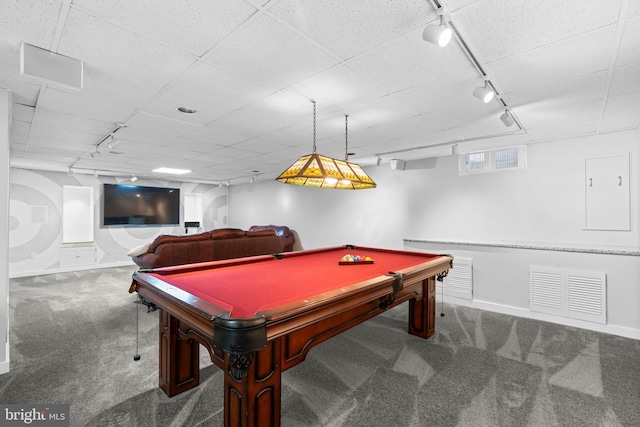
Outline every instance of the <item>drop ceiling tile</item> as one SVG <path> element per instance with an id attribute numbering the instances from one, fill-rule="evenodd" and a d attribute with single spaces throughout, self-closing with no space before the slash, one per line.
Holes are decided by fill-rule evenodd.
<path id="1" fill-rule="evenodd" d="M 17 121 L 13 121 L 10 130 L 10 137 L 11 135 L 10 141 L 13 142 L 14 140 L 19 138 L 22 139 L 24 138 L 26 143 L 26 139 L 29 135 L 31 124 L 25 122 Z"/>
<path id="2" fill-rule="evenodd" d="M 15 165 L 13 163 L 15 159 L 22 157 L 25 153 L 27 148 L 27 144 L 21 143 L 12 142 L 10 145 L 10 157 L 11 161 L 10 165 L 13 166 Z"/>
<path id="3" fill-rule="evenodd" d="M 640 115 L 640 91 L 636 91 L 614 96 L 610 96 L 607 100 L 606 105 L 606 115 L 625 113 L 630 112 L 638 112 Z"/>
<path id="4" fill-rule="evenodd" d="M 154 148 L 154 153 L 164 157 L 168 162 L 182 161 L 196 157 L 202 154 L 194 151 L 187 150 L 179 146 L 165 146 L 167 145 Z"/>
<path id="5" fill-rule="evenodd" d="M 260 82 L 270 87 L 274 87 L 279 89 L 288 87 L 337 64 L 338 60 L 319 49 L 311 43 L 266 15 L 260 15 L 252 21 L 252 25 L 243 27 L 223 41 L 211 55 L 206 57 L 206 61 L 243 76 L 253 81 Z"/>
<path id="6" fill-rule="evenodd" d="M 350 105 L 358 104 L 387 95 L 387 91 L 371 82 L 368 75 L 361 75 L 344 65 L 340 64 L 293 86 L 287 89 L 286 92 L 290 92 L 306 98 L 315 100 L 318 104 L 322 106 L 323 110 L 329 112 L 347 107 Z"/>
<path id="7" fill-rule="evenodd" d="M 628 20 L 634 17 L 639 17 L 640 15 L 640 2 L 634 1 L 630 1 L 629 3 L 629 7 L 627 13 Z"/>
<path id="8" fill-rule="evenodd" d="M 607 71 L 599 72 L 577 76 L 569 80 L 558 80 L 554 81 L 542 88 L 535 88 L 502 94 L 502 96 L 505 101 L 512 109 L 517 107 L 542 103 L 549 109 L 554 109 L 559 107 L 593 99 L 600 98 L 606 93 L 607 85 Z"/>
<path id="9" fill-rule="evenodd" d="M 84 61 L 86 65 L 125 79 L 134 84 L 138 84 L 160 88 L 164 86 L 183 72 L 193 63 L 195 59 L 183 53 L 170 49 L 155 41 L 151 40 L 76 8 L 72 8 L 68 15 L 57 52 Z M 109 40 L 108 44 L 103 42 Z"/>
<path id="10" fill-rule="evenodd" d="M 76 156 L 65 156 L 64 153 L 53 154 L 49 151 L 39 152 L 31 150 L 29 155 L 30 159 L 37 160 L 45 161 L 49 164 L 53 163 L 57 163 L 64 168 L 68 168 L 71 163 L 75 160 Z"/>
<path id="11" fill-rule="evenodd" d="M 311 116 L 312 109 L 310 101 L 299 96 L 295 96 L 282 92 L 278 92 L 221 118 L 212 123 L 212 125 L 221 125 L 234 129 L 242 129 L 242 132 L 249 137 L 256 137 L 291 125 L 299 122 Z"/>
<path id="12" fill-rule="evenodd" d="M 117 135 L 125 137 L 135 129 L 147 132 L 154 135 L 157 142 L 161 143 L 165 143 L 175 138 L 191 132 L 199 127 L 198 125 L 181 121 L 170 119 L 169 118 L 143 112 L 137 112 L 131 119 L 127 121 L 127 127 L 120 130 Z"/>
<path id="13" fill-rule="evenodd" d="M 59 129 L 47 126 L 36 124 L 32 124 L 30 137 L 40 137 L 58 141 L 58 146 L 63 146 L 67 143 L 73 143 L 84 144 L 90 146 L 102 139 L 103 135 L 98 135 L 71 130 Z"/>
<path id="14" fill-rule="evenodd" d="M 480 137 L 489 138 L 493 138 L 499 135 L 511 134 L 517 129 L 514 127 L 506 127 L 499 119 L 499 114 L 494 114 L 494 115 L 485 120 L 480 120 L 454 128 L 448 130 L 457 140 L 466 140 Z"/>
<path id="15" fill-rule="evenodd" d="M 200 142 L 214 146 L 229 146 L 246 139 L 252 136 L 252 133 L 246 131 L 242 128 L 237 128 L 219 123 L 212 123 L 197 129 L 184 135 L 184 137 Z"/>
<path id="16" fill-rule="evenodd" d="M 624 29 L 616 62 L 616 66 L 620 66 L 640 62 L 640 16 L 636 17 L 637 18 L 628 19 L 624 25 Z"/>
<path id="17" fill-rule="evenodd" d="M 276 151 L 282 150 L 288 147 L 285 145 L 277 144 L 260 139 L 256 138 L 254 139 L 249 139 L 232 145 L 232 148 L 248 151 L 255 153 L 263 154 Z"/>
<path id="18" fill-rule="evenodd" d="M 381 0 L 372 5 L 370 0 L 353 0 L 349 1 L 319 0 L 308 2 L 293 0 L 281 0 L 268 9 L 279 19 L 301 32 L 344 60 L 348 59 L 398 37 L 402 36 L 407 29 L 414 29 L 436 18 L 435 10 L 423 0 L 413 0 L 399 2 L 392 0 Z"/>
<path id="19" fill-rule="evenodd" d="M 349 122 L 354 124 L 354 126 L 371 127 L 393 122 L 418 115 L 421 112 L 399 97 L 391 95 L 387 95 L 378 99 L 352 107 L 347 111 L 337 111 L 334 115 L 344 113 L 349 115 Z"/>
<path id="20" fill-rule="evenodd" d="M 12 108 L 12 117 L 11 115 L 13 121 L 18 121 L 26 123 L 31 123 L 33 120 L 35 108 L 30 106 L 19 104 L 14 104 Z"/>
<path id="21" fill-rule="evenodd" d="M 422 29 L 418 29 L 402 37 L 371 51 L 358 56 L 346 62 L 346 65 L 375 82 L 381 87 L 391 92 L 395 92 L 437 80 L 446 76 L 466 70 L 471 69 L 472 65 L 458 44 L 454 42 L 450 43 L 446 48 L 440 48 L 424 41 L 421 35 Z"/>
<path id="22" fill-rule="evenodd" d="M 429 113 L 428 116 L 437 123 L 447 129 L 458 128 L 473 123 L 485 121 L 496 121 L 501 124 L 498 117 L 503 111 L 495 101 L 486 104 L 472 97 L 467 103 Z"/>
<path id="23" fill-rule="evenodd" d="M 41 86 L 32 84 L 25 82 L 12 79 L 8 79 L 0 77 L 0 88 L 6 88 L 12 90 L 12 104 L 22 104 L 31 107 L 35 107 L 40 91 Z"/>
<path id="24" fill-rule="evenodd" d="M 609 26 L 592 32 L 560 42 L 487 64 L 486 68 L 491 80 L 496 82 L 498 92 L 507 93 L 521 90 L 542 89 L 557 82 L 569 80 L 577 76 L 607 70 L 610 63 L 612 50 L 615 44 L 615 26 Z"/>
<path id="25" fill-rule="evenodd" d="M 117 23 L 130 30 L 196 56 L 202 56 L 213 46 L 235 30 L 240 25 L 256 12 L 255 8 L 244 2 L 231 2 L 227 0 L 192 0 L 187 3 L 181 2 L 164 2 L 157 8 L 146 2 L 133 2 L 126 0 L 114 0 L 107 2 L 99 0 L 74 0 L 73 5 Z"/>
<path id="26" fill-rule="evenodd" d="M 553 125 L 537 127 L 529 130 L 527 132 L 530 137 L 532 142 L 538 142 L 558 140 L 567 139 L 596 134 L 599 122 L 599 120 L 585 120 L 585 121 L 558 123 L 554 123 Z"/>
<path id="27" fill-rule="evenodd" d="M 54 155 L 57 153 L 64 153 L 70 156 L 79 156 L 92 150 L 90 145 L 85 144 L 78 142 L 74 142 L 66 141 L 62 144 L 60 140 L 39 136 L 33 136 L 29 139 L 28 150 L 32 152 L 48 153 Z"/>
<path id="28" fill-rule="evenodd" d="M 476 2 L 478 0 L 446 0 L 446 4 L 443 6 L 447 11 L 452 12 L 467 6 L 472 3 Z"/>
<path id="29" fill-rule="evenodd" d="M 184 148 L 184 149 L 196 152 L 200 154 L 203 153 L 207 153 L 216 150 L 224 146 L 215 144 L 210 141 L 201 141 L 189 138 L 182 136 L 171 142 L 170 144 L 179 146 Z"/>
<path id="30" fill-rule="evenodd" d="M 454 22 L 474 53 L 482 63 L 494 61 L 574 37 L 616 23 L 618 19 L 622 0 L 611 0 L 606 7 L 597 2 L 585 2 L 581 0 L 570 0 L 551 2 L 544 0 L 532 0 L 523 2 L 510 0 L 482 0 L 473 3 L 453 13 Z"/>
<path id="31" fill-rule="evenodd" d="M 231 72 L 219 68 L 205 62 L 199 62 L 189 69 L 174 82 L 168 91 L 173 93 L 221 107 L 232 109 L 237 109 L 263 98 L 273 93 L 275 89 L 260 84 Z"/>
<path id="32" fill-rule="evenodd" d="M 528 132 L 534 131 L 538 132 L 544 128 L 560 128 L 571 123 L 599 120 L 602 109 L 602 99 L 596 99 L 569 105 L 561 105 L 550 107 L 544 102 L 519 107 L 516 111 L 518 117 Z"/>
<path id="33" fill-rule="evenodd" d="M 373 131 L 386 135 L 393 138 L 404 138 L 423 135 L 435 131 L 442 130 L 442 126 L 438 123 L 434 122 L 432 118 L 424 114 L 418 115 L 392 122 L 372 127 Z"/>
<path id="34" fill-rule="evenodd" d="M 475 87 L 483 85 L 483 80 L 478 72 L 474 69 L 469 69 L 437 80 L 396 93 L 396 95 L 405 100 L 419 110 L 426 113 L 453 107 L 460 104 L 464 104 L 474 99 L 472 93 Z"/>
<path id="35" fill-rule="evenodd" d="M 640 126 L 640 109 L 633 111 L 614 112 L 613 110 L 606 109 L 600 128 L 600 132 L 609 132 L 624 129 L 638 129 Z"/>
<path id="36" fill-rule="evenodd" d="M 640 90 L 640 62 L 626 66 L 620 67 L 614 69 L 610 86 L 610 95 L 617 95 L 630 92 L 635 92 Z"/>
<path id="37" fill-rule="evenodd" d="M 47 88 L 39 99 L 38 106 L 45 110 L 54 111 L 87 119 L 112 123 L 120 122 L 124 122 L 127 117 L 133 114 L 135 110 L 121 106 L 106 103 L 102 104 L 90 101 L 84 103 L 81 99 L 76 102 L 64 102 L 69 98 L 68 94 L 49 88 Z"/>
<path id="38" fill-rule="evenodd" d="M 55 32 L 58 19 L 62 6 L 60 1 L 34 0 L 20 0 L 19 5 L 17 1 L 6 1 L 0 2 L 0 37 L 1 43 L 11 45 L 18 50 L 20 43 L 25 42 L 45 49 L 49 49 Z"/>
<path id="39" fill-rule="evenodd" d="M 102 138 L 111 132 L 114 128 L 114 124 L 110 122 L 106 122 L 94 120 L 48 110 L 40 108 L 37 113 L 37 120 L 33 123 L 39 126 L 46 126 L 54 129 L 85 133 L 93 136 L 92 139 Z"/>
<path id="40" fill-rule="evenodd" d="M 224 147 L 216 151 L 216 155 L 223 157 L 234 159 L 233 160 L 250 158 L 258 154 L 252 152 L 232 147 Z"/>
<path id="41" fill-rule="evenodd" d="M 223 156 L 219 154 L 219 151 L 215 150 L 217 151 L 207 154 L 203 154 L 199 156 L 200 160 L 207 162 L 211 165 L 216 167 L 220 167 L 220 165 L 226 165 L 230 162 L 234 160 L 234 158 L 228 157 Z"/>

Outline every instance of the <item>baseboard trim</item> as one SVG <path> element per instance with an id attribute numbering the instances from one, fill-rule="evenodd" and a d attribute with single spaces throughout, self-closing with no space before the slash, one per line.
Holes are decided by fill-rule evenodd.
<path id="1" fill-rule="evenodd" d="M 554 323 L 604 333 L 640 340 L 640 330 L 617 325 L 605 324 L 600 324 L 574 319 L 550 315 L 551 314 L 532 312 L 529 310 L 518 307 L 499 304 L 487 301 L 477 300 L 467 300 L 449 296 L 445 296 L 444 301 L 451 304 L 479 309 L 509 315 Z"/>
<path id="2" fill-rule="evenodd" d="M 121 261 L 109 263 L 70 267 L 49 269 L 45 270 L 31 271 L 13 273 L 9 272 L 9 278 L 15 278 L 37 276 L 80 271 L 92 270 L 99 269 L 117 267 L 134 267 L 137 265 L 132 261 Z"/>
<path id="3" fill-rule="evenodd" d="M 0 362 L 0 375 L 4 374 L 9 372 L 10 368 L 10 359 L 9 361 L 10 352 L 9 343 L 7 339 L 5 353 L 6 357 L 6 361 Z"/>

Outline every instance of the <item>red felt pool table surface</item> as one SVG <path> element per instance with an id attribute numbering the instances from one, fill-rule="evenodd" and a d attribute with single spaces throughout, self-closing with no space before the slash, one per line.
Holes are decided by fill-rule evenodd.
<path id="1" fill-rule="evenodd" d="M 255 262 L 235 262 L 211 263 L 205 268 L 198 269 L 190 268 L 183 271 L 178 268 L 160 269 L 149 274 L 196 297 L 216 305 L 230 313 L 231 318 L 246 318 L 268 309 L 334 291 L 360 285 L 364 282 L 397 271 L 430 261 L 439 256 L 423 253 L 401 252 L 372 248 L 349 249 L 343 246 L 315 251 L 295 252 L 282 254 L 282 258 L 268 257 L 255 257 Z M 368 256 L 374 260 L 372 264 L 356 263 L 348 265 L 339 265 L 340 260 L 345 254 Z"/>
<path id="2" fill-rule="evenodd" d="M 346 245 L 339 247 L 146 270 L 135 272 L 129 292 L 137 292 L 142 303 L 159 310 L 159 385 L 170 398 L 199 385 L 199 347 L 209 350 L 211 361 L 224 371 L 224 426 L 279 426 L 281 409 L 281 374 L 304 360 L 311 348 L 397 305 L 408 302 L 408 334 L 427 339 L 435 334 L 435 311 L 436 281 L 443 279 L 452 265 L 452 256 Z M 374 263 L 338 264 L 345 254 L 370 256 Z"/>

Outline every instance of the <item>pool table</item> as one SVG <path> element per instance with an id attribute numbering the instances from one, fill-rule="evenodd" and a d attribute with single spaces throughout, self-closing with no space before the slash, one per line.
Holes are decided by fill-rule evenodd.
<path id="1" fill-rule="evenodd" d="M 405 301 L 409 301 L 408 333 L 427 339 L 435 333 L 435 304 L 436 280 L 441 280 L 452 266 L 452 256 L 346 245 L 337 247 L 135 271 L 129 292 L 137 292 L 142 302 L 159 309 L 159 386 L 170 397 L 197 386 L 199 382 L 199 344 L 207 349 L 213 362 L 224 371 L 224 422 L 226 426 L 280 425 L 281 373 L 301 362 L 312 347 Z M 368 261 L 341 262 L 345 255 L 369 257 Z"/>

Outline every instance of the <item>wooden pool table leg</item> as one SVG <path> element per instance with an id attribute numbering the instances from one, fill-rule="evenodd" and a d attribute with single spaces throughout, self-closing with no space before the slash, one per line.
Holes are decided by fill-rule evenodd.
<path id="1" fill-rule="evenodd" d="M 170 397 L 176 395 L 197 386 L 199 382 L 199 343 L 187 337 L 184 332 L 190 329 L 187 325 L 181 325 L 180 321 L 165 310 L 160 309 L 159 318 L 159 356 L 160 360 L 159 367 L 159 387 Z"/>
<path id="2" fill-rule="evenodd" d="M 413 299 L 409 301 L 409 333 L 424 338 L 429 338 L 435 334 L 436 306 L 436 284 L 435 277 L 430 277 L 422 282 L 422 298 L 418 299 Z"/>
<path id="3" fill-rule="evenodd" d="M 234 363 L 231 356 L 225 352 L 224 383 L 224 425 L 228 427 L 271 426 L 280 426 L 281 408 L 281 379 L 282 367 L 280 362 L 282 353 L 282 338 L 278 338 L 267 343 L 267 347 L 260 351 L 252 353 L 255 358 L 248 367 L 247 375 L 238 380 L 231 375 L 229 366 Z"/>

